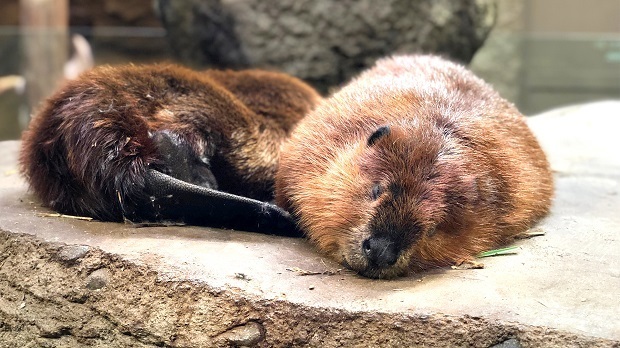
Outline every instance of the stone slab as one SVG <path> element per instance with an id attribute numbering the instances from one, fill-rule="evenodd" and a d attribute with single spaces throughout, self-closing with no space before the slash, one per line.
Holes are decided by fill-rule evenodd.
<path id="1" fill-rule="evenodd" d="M 549 155 L 556 177 L 556 194 L 551 214 L 534 229 L 546 235 L 517 242 L 517 254 L 483 259 L 485 269 L 467 270 L 436 270 L 394 280 L 371 280 L 356 275 L 317 253 L 305 240 L 188 226 L 135 228 L 130 225 L 41 216 L 49 211 L 33 198 L 17 171 L 18 142 L 0 142 L 0 345 L 96 346 L 109 347 L 189 347 L 238 345 L 335 347 L 344 346 L 450 346 L 487 347 L 507 341 L 531 347 L 620 347 L 620 202 L 620 142 L 620 102 L 605 102 L 562 109 L 529 119 L 531 125 Z"/>

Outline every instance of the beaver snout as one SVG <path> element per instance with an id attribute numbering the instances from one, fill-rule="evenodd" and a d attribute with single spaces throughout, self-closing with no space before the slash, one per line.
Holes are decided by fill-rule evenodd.
<path id="1" fill-rule="evenodd" d="M 393 265 L 397 262 L 400 252 L 395 243 L 386 237 L 379 237 L 373 236 L 363 241 L 362 248 L 363 253 L 367 259 L 370 267 L 377 268 L 386 268 Z"/>

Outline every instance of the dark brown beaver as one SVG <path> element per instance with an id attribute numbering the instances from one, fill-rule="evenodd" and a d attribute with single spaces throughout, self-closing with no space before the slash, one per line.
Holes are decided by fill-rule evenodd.
<path id="1" fill-rule="evenodd" d="M 119 221 L 126 219 L 135 221 L 168 219 L 247 229 L 269 229 L 274 227 L 263 221 L 254 221 L 256 213 L 278 217 L 286 214 L 272 205 L 245 199 L 250 198 L 263 201 L 272 199 L 274 179 L 281 144 L 295 125 L 321 98 L 313 89 L 296 78 L 284 74 L 257 70 L 239 71 L 209 71 L 198 72 L 174 65 L 158 65 L 101 67 L 83 74 L 76 80 L 69 82 L 48 100 L 34 118 L 24 135 L 20 160 L 22 171 L 34 192 L 45 204 L 62 213 L 89 216 L 102 220 Z M 253 204 L 255 215 L 248 216 L 242 211 Z"/>
<path id="2" fill-rule="evenodd" d="M 276 178 L 276 202 L 291 211 L 299 220 L 302 229 L 321 251 L 363 275 L 375 278 L 400 276 L 408 271 L 448 265 L 471 258 L 478 253 L 508 242 L 517 234 L 524 231 L 548 212 L 552 196 L 552 177 L 545 155 L 516 108 L 497 94 L 491 87 L 461 66 L 435 56 L 401 56 L 382 60 L 329 98 L 300 122 L 282 149 L 280 165 Z"/>

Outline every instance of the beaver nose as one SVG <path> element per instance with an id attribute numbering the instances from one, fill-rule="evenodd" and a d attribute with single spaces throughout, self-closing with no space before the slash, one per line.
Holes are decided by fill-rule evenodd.
<path id="1" fill-rule="evenodd" d="M 398 258 L 398 252 L 395 243 L 388 238 L 384 237 L 379 237 L 373 236 L 363 241 L 362 245 L 362 249 L 370 264 L 375 267 L 384 268 L 394 265 Z"/>

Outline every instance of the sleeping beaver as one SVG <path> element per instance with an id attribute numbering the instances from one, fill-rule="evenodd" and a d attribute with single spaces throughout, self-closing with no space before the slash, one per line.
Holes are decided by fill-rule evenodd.
<path id="1" fill-rule="evenodd" d="M 294 213 L 307 237 L 323 252 L 364 276 L 375 278 L 388 278 L 431 267 L 445 266 L 474 257 L 478 253 L 508 242 L 516 235 L 526 230 L 547 213 L 550 207 L 553 190 L 552 176 L 546 157 L 519 111 L 483 81 L 461 66 L 435 56 L 395 56 L 382 60 L 330 97 L 301 121 L 283 147 L 276 179 L 276 203 Z"/>
<path id="2" fill-rule="evenodd" d="M 282 73 L 256 70 L 234 71 L 196 71 L 172 64 L 105 66 L 88 71 L 75 80 L 70 81 L 47 100 L 24 134 L 21 155 L 21 169 L 35 194 L 47 205 L 61 213 L 88 216 L 107 221 L 182 221 L 187 223 L 281 234 L 296 234 L 295 225 L 287 213 L 274 205 L 264 202 L 273 199 L 273 188 L 281 144 L 297 122 L 321 100 L 316 91 L 298 79 Z"/>

